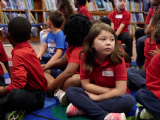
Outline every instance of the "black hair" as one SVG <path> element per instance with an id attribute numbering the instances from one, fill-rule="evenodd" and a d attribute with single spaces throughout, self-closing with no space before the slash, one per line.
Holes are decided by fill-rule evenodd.
<path id="1" fill-rule="evenodd" d="M 11 19 L 8 25 L 8 32 L 14 41 L 15 41 L 19 43 L 24 42 L 28 40 L 29 40 L 31 31 L 31 25 L 30 23 L 26 18 L 22 17 L 16 17 L 12 19 Z"/>
<path id="2" fill-rule="evenodd" d="M 86 4 L 86 0 L 77 0 L 77 1 L 79 4 L 81 6 Z"/>
<path id="3" fill-rule="evenodd" d="M 99 20 L 111 26 L 111 20 L 107 17 L 101 17 Z"/>
<path id="4" fill-rule="evenodd" d="M 64 20 L 64 16 L 60 11 L 56 10 L 57 11 L 53 11 L 49 13 L 49 19 L 52 23 L 54 26 L 54 27 L 59 28 L 61 28 L 62 25 Z"/>
<path id="5" fill-rule="evenodd" d="M 83 42 L 85 38 L 89 32 L 90 29 L 92 25 L 92 23 L 90 22 L 88 17 L 81 14 L 74 14 L 70 16 L 67 20 L 64 26 L 64 33 L 66 36 L 65 42 L 66 41 L 67 41 L 69 45 L 70 46 L 74 46 L 72 47 L 79 46 L 83 46 Z"/>

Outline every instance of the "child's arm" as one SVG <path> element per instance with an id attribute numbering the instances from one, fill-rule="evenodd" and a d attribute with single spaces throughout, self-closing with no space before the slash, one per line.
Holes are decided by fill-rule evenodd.
<path id="1" fill-rule="evenodd" d="M 119 36 L 123 29 L 124 29 L 125 25 L 126 24 L 120 24 L 120 25 L 116 32 L 116 35 Z"/>
<path id="2" fill-rule="evenodd" d="M 53 82 L 48 86 L 48 90 L 50 93 L 57 88 L 58 88 L 70 77 L 75 74 L 79 66 L 77 63 L 69 63 L 66 68 Z"/>
<path id="3" fill-rule="evenodd" d="M 114 23 L 111 23 L 111 26 L 114 31 Z"/>
<path id="4" fill-rule="evenodd" d="M 156 50 L 150 50 L 149 53 L 150 56 L 153 57 L 157 54 L 160 53 L 160 49 L 156 46 Z"/>
<path id="5" fill-rule="evenodd" d="M 8 62 L 5 62 L 4 64 L 9 74 L 9 75 L 11 79 L 12 73 L 11 75 L 11 70 L 9 66 Z"/>
<path id="6" fill-rule="evenodd" d="M 56 52 L 52 57 L 47 63 L 48 64 L 57 60 L 61 57 L 63 53 L 63 49 L 56 49 Z"/>
<path id="7" fill-rule="evenodd" d="M 56 67 L 63 66 L 67 65 L 68 61 L 67 63 L 67 54 L 66 53 L 62 56 L 63 57 L 53 62 L 46 64 L 41 65 L 43 69 L 43 70 L 47 70 L 51 68 L 52 67 Z"/>
<path id="8" fill-rule="evenodd" d="M 121 80 L 119 81 L 114 82 L 116 83 L 116 85 L 114 89 L 113 87 L 111 91 L 110 89 L 110 91 L 103 94 L 101 94 L 97 95 L 89 92 L 86 92 L 91 99 L 95 101 L 102 101 L 107 99 L 111 99 L 121 95 L 125 95 L 127 83 L 126 80 Z M 94 87 L 93 89 L 95 89 Z"/>
<path id="9" fill-rule="evenodd" d="M 7 95 L 8 92 L 6 88 L 8 87 L 6 86 L 1 86 L 0 89 L 0 96 L 4 96 Z"/>
<path id="10" fill-rule="evenodd" d="M 37 57 L 40 61 L 41 60 L 44 53 L 47 49 L 47 47 L 48 47 L 46 42 L 44 42 L 40 49 L 38 54 Z"/>

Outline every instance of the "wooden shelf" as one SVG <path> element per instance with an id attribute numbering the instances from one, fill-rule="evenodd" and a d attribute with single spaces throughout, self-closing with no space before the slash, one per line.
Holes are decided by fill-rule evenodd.
<path id="1" fill-rule="evenodd" d="M 130 22 L 130 24 L 145 24 L 145 22 L 141 23 L 136 23 Z"/>
<path id="2" fill-rule="evenodd" d="M 2 12 L 10 12 L 8 11 L 15 12 L 24 12 L 26 10 L 2 10 Z"/>

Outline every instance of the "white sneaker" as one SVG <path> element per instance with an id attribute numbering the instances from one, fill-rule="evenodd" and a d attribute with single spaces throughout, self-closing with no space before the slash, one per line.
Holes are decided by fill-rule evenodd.
<path id="1" fill-rule="evenodd" d="M 65 92 L 63 90 L 59 90 L 58 92 L 54 94 L 54 97 L 56 97 L 62 105 L 68 105 L 69 103 L 65 95 Z"/>
<path id="2" fill-rule="evenodd" d="M 136 110 L 135 116 L 138 118 L 143 119 L 154 119 L 154 118 L 148 110 L 146 110 L 142 105 L 140 108 L 139 106 Z"/>
<path id="3" fill-rule="evenodd" d="M 103 119 L 106 120 L 126 120 L 126 117 L 124 113 L 110 113 Z"/>

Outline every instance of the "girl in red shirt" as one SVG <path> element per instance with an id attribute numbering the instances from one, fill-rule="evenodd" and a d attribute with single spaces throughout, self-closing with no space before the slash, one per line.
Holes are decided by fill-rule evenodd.
<path id="1" fill-rule="evenodd" d="M 72 86 L 81 86 L 80 75 L 80 67 L 79 69 L 80 64 L 79 53 L 84 49 L 82 48 L 84 39 L 87 35 L 89 31 L 92 24 L 91 23 L 89 20 L 89 18 L 83 15 L 79 14 L 74 14 L 76 15 L 71 15 L 66 22 L 64 26 L 64 33 L 66 36 L 66 40 L 64 41 L 67 41 L 69 45 L 68 49 L 67 49 L 65 54 L 59 59 L 51 63 L 43 65 L 42 66 L 45 73 L 45 76 L 48 82 L 48 94 L 51 95 L 54 93 L 54 96 L 58 98 L 61 104 L 62 103 L 63 105 L 67 104 L 67 102 L 64 91 L 68 88 Z M 66 65 L 67 66 L 65 70 L 64 71 L 60 71 L 56 69 L 54 69 L 50 70 L 51 67 L 57 67 L 64 66 Z M 54 79 L 51 75 L 55 76 L 55 78 Z"/>
<path id="2" fill-rule="evenodd" d="M 126 71 L 125 60 L 129 62 L 129 57 L 121 48 L 118 43 L 115 39 L 116 35 L 113 29 L 108 25 L 104 23 L 94 24 L 91 28 L 89 33 L 85 40 L 83 45 L 84 53 L 81 54 L 80 67 L 80 76 L 82 88 L 78 87 L 71 87 L 66 90 L 66 96 L 68 100 L 71 104 L 67 107 L 66 114 L 69 116 L 82 115 L 85 113 L 89 115 L 93 118 L 97 120 L 108 120 L 112 118 L 119 120 L 126 120 L 124 112 L 129 112 L 133 107 L 135 102 L 131 95 L 129 95 L 129 89 L 127 89 L 127 75 Z"/>

